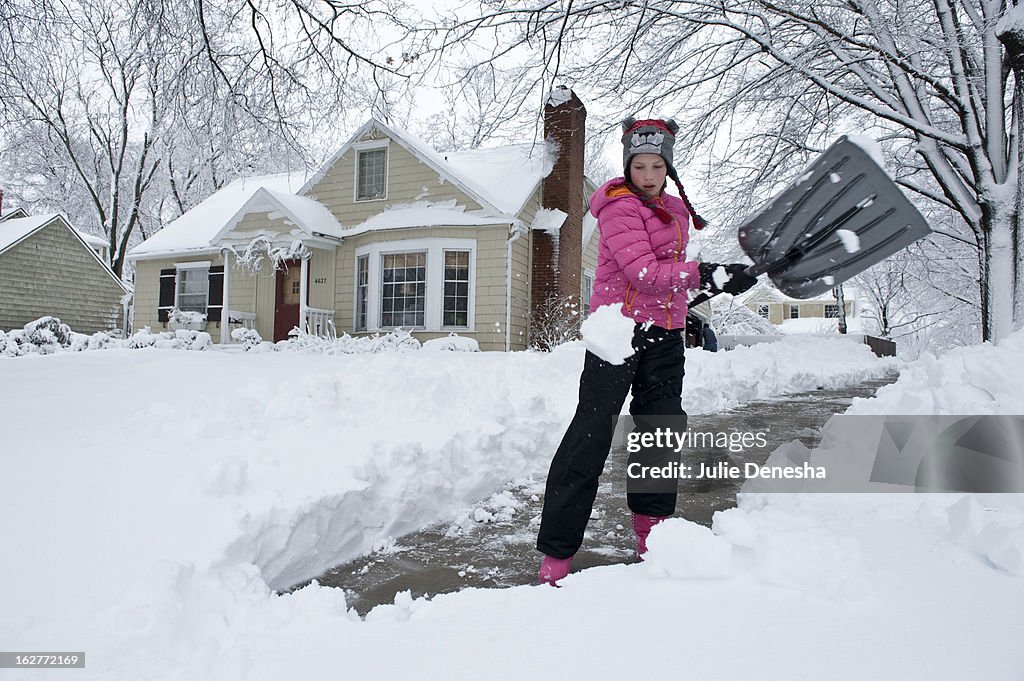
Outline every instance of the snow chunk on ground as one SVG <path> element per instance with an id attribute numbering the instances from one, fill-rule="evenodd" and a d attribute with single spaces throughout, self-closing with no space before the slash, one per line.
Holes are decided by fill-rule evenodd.
<path id="1" fill-rule="evenodd" d="M 645 564 L 652 575 L 681 579 L 726 578 L 732 573 L 732 546 L 728 541 L 712 533 L 710 529 L 682 518 L 672 518 L 655 525 L 648 539 L 648 552 L 644 557 Z"/>
<path id="2" fill-rule="evenodd" d="M 600 306 L 581 324 L 581 333 L 587 349 L 592 353 L 611 364 L 620 365 L 635 352 L 632 344 L 635 322 L 622 314 L 622 303 L 615 303 L 608 305 Z"/>

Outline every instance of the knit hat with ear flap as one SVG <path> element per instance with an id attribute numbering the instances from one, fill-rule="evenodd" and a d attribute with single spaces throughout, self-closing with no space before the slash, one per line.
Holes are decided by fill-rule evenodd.
<path id="1" fill-rule="evenodd" d="M 657 119 L 637 120 L 630 116 L 622 121 L 624 174 L 627 186 L 642 199 L 647 195 L 635 188 L 630 180 L 630 162 L 636 154 L 657 154 L 665 160 L 667 167 L 667 174 L 674 182 L 691 216 L 694 227 L 699 230 L 704 228 L 706 221 L 697 214 L 686 194 L 674 165 L 674 144 L 678 126 L 673 119 Z M 659 205 L 655 211 L 666 224 L 672 217 Z M 652 208 L 656 205 L 651 200 Z"/>

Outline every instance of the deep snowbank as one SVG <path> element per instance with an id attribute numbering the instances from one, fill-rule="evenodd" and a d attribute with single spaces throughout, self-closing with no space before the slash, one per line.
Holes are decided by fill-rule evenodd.
<path id="1" fill-rule="evenodd" d="M 926 353 L 920 359 L 905 366 L 897 382 L 883 388 L 871 400 L 856 399 L 846 414 L 948 414 L 952 415 L 993 414 L 1024 415 L 1024 329 L 1004 339 L 998 346 L 987 344 L 954 349 L 939 357 Z"/>
<path id="2" fill-rule="evenodd" d="M 423 525 L 450 518 L 513 478 L 542 475 L 574 407 L 583 349 L 577 344 L 551 353 L 423 353 L 346 356 L 112 351 L 32 357 L 0 365 L 5 442 L 0 490 L 0 534 L 14 550 L 0 566 L 6 597 L 0 618 L 0 638 L 8 650 L 86 650 L 86 678 L 317 678 L 339 672 L 405 679 L 432 670 L 451 678 L 514 678 L 568 674 L 607 678 L 638 672 L 679 673 L 678 641 L 688 641 L 684 671 L 696 678 L 792 678 L 811 669 L 819 677 L 977 678 L 975 663 L 943 644 L 953 615 L 973 624 L 967 637 L 993 679 L 1009 668 L 1008 642 L 1021 637 L 1022 584 L 1010 571 L 978 558 L 985 523 L 955 535 L 947 508 L 958 502 L 914 499 L 844 504 L 825 498 L 751 497 L 716 521 L 716 534 L 677 520 L 653 534 L 651 562 L 572 575 L 565 589 L 472 590 L 428 600 L 402 597 L 359 622 L 339 591 L 312 586 L 283 597 L 272 592 Z M 694 414 L 773 394 L 878 376 L 890 366 L 845 339 L 791 339 L 716 355 L 695 350 L 687 355 L 686 406 Z M 989 503 L 971 513 L 998 517 L 1006 533 L 1018 531 L 1019 518 Z M 643 609 L 645 660 L 626 647 L 639 609 Z M 774 628 L 789 642 L 764 634 Z"/>

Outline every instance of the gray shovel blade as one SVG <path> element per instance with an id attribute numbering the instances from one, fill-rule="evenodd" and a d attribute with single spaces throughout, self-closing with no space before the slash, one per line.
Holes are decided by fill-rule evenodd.
<path id="1" fill-rule="evenodd" d="M 796 181 L 743 224 L 739 230 L 739 244 L 754 263 L 750 271 L 768 274 L 777 288 L 787 296 L 802 299 L 822 294 L 930 233 L 928 224 L 881 167 L 859 146 L 844 136 L 819 156 Z"/>

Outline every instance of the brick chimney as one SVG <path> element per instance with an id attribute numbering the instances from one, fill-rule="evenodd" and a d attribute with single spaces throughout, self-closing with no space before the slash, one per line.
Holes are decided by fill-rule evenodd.
<path id="1" fill-rule="evenodd" d="M 558 86 L 550 94 L 544 108 L 544 126 L 545 138 L 557 145 L 557 159 L 551 171 L 542 184 L 542 208 L 563 211 L 567 216 L 557 235 L 543 230 L 532 231 L 532 274 L 531 307 L 537 311 L 550 296 L 571 297 L 579 310 L 581 282 L 582 252 L 582 227 L 586 206 L 584 198 L 584 170 L 586 109 L 570 88 Z"/>

